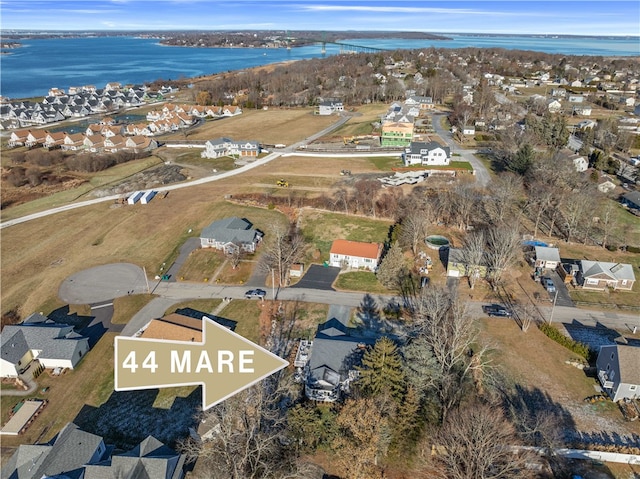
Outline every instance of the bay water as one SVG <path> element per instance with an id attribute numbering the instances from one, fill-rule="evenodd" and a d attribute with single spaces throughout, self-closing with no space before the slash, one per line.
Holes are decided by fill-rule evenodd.
<path id="1" fill-rule="evenodd" d="M 241 48 L 197 48 L 162 46 L 157 39 L 118 36 L 114 37 L 98 37 L 31 39 L 20 40 L 21 47 L 9 50 L 0 57 L 0 95 L 14 99 L 44 96 L 50 88 L 55 87 L 66 90 L 71 86 L 93 85 L 101 89 L 109 82 L 128 84 L 196 77 L 274 63 L 322 57 L 321 44 L 285 49 Z M 622 56 L 640 55 L 640 41 L 638 37 L 627 38 L 499 36 L 445 34 L 452 40 L 364 39 L 344 40 L 345 43 L 385 49 L 458 48 L 469 47 L 519 49 L 571 55 Z M 340 46 L 327 43 L 325 56 L 340 53 Z"/>

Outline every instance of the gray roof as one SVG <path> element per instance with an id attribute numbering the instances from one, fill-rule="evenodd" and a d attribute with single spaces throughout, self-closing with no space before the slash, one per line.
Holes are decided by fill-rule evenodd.
<path id="1" fill-rule="evenodd" d="M 443 149 L 448 157 L 450 156 L 450 148 L 443 146 L 438 143 L 434 141 L 428 142 L 411 142 L 409 148 L 411 154 L 421 154 L 422 149 L 427 151 L 425 152 L 429 152 L 439 148 Z"/>
<path id="2" fill-rule="evenodd" d="M 250 243 L 254 241 L 258 230 L 252 229 L 252 223 L 243 218 L 235 217 L 231 217 L 213 222 L 207 227 L 202 230 L 201 238 L 209 238 L 224 243 L 233 243 L 237 244 Z"/>
<path id="3" fill-rule="evenodd" d="M 549 247 L 535 246 L 536 259 L 544 261 L 551 261 L 560 262 L 559 250 L 557 248 Z"/>
<path id="4" fill-rule="evenodd" d="M 616 280 L 630 280 L 635 281 L 635 277 L 632 265 L 620 263 L 601 262 L 593 261 L 583 260 L 580 262 L 581 266 L 582 276 L 586 278 L 600 274 L 604 274 Z"/>
<path id="5" fill-rule="evenodd" d="M 630 202 L 640 207 L 640 192 L 638 191 L 632 191 L 623 195 L 622 197 L 629 202 Z"/>
<path id="6" fill-rule="evenodd" d="M 149 436 L 131 450 L 119 455 L 112 456 L 110 460 L 98 464 L 86 466 L 84 479 L 176 479 L 182 477 L 185 457 L 162 443 L 152 436 Z"/>
<path id="7" fill-rule="evenodd" d="M 640 385 L 640 347 L 624 345 L 617 345 L 620 376 L 621 380 L 628 384 Z"/>
<path id="8" fill-rule="evenodd" d="M 308 366 L 311 380 L 323 380 L 335 385 L 346 378 L 349 371 L 358 363 L 366 345 L 375 344 L 375 338 L 365 338 L 358 335 L 357 330 L 346 326 L 335 318 L 333 318 L 318 326 L 318 330 L 314 339 Z"/>
<path id="9" fill-rule="evenodd" d="M 93 458 L 99 446 L 104 444 L 101 437 L 81 430 L 73 423 L 68 423 L 48 445 L 38 446 L 27 446 L 21 445 L 7 464 L 2 470 L 2 479 L 39 479 L 45 476 L 53 476 L 64 473 L 66 478 L 82 478 L 83 466 Z"/>
<path id="10" fill-rule="evenodd" d="M 17 325 L 6 325 L 3 331 L 0 352 L 2 358 L 15 363 L 29 350 L 40 350 L 39 357 L 50 359 L 72 359 L 80 343 L 89 340 L 73 332 L 73 326 L 50 322 L 28 322 Z M 26 320 L 39 320 L 40 318 L 33 315 Z"/>

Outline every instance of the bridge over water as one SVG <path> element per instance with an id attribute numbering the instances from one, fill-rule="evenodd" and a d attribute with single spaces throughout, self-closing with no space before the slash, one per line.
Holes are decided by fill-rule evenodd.
<path id="1" fill-rule="evenodd" d="M 317 42 L 322 44 L 322 53 L 326 53 L 326 45 L 327 43 L 340 46 L 340 53 L 376 53 L 385 51 L 385 49 L 380 48 L 363 46 L 341 42 L 327 41 L 321 40 Z"/>

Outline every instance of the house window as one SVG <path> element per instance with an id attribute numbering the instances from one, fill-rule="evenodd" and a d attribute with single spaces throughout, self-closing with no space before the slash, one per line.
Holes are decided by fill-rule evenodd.
<path id="1" fill-rule="evenodd" d="M 630 385 L 629 388 L 630 391 L 635 391 L 637 389 L 637 385 Z"/>

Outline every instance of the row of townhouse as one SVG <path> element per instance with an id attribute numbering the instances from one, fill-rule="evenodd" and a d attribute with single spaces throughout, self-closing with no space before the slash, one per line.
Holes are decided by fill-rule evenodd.
<path id="1" fill-rule="evenodd" d="M 199 118 L 215 118 L 236 116 L 243 113 L 241 107 L 230 105 L 218 106 L 212 105 L 208 106 L 196 105 L 182 105 L 167 103 L 160 109 L 150 111 L 147 115 L 147 120 L 154 122 L 159 120 L 175 118 L 173 117 L 184 117 L 189 116 Z"/>
<path id="2" fill-rule="evenodd" d="M 113 126 L 104 130 L 110 134 L 93 133 L 89 134 L 85 133 L 50 132 L 45 130 L 19 130 L 12 132 L 9 142 L 9 146 L 26 146 L 30 147 L 41 146 L 48 149 L 60 148 L 67 151 L 115 152 L 125 150 L 138 152 L 151 150 L 158 147 L 157 142 L 146 136 L 137 135 L 125 137 Z"/>
<path id="3" fill-rule="evenodd" d="M 64 120 L 70 118 L 80 118 L 95 114 L 102 114 L 124 108 L 140 106 L 150 101 L 158 101 L 164 98 L 162 93 L 149 91 L 146 87 L 138 86 L 123 89 L 116 85 L 108 84 L 106 89 L 96 89 L 92 87 L 78 87 L 70 88 L 68 95 L 58 89 L 51 89 L 41 102 L 23 101 L 5 101 L 0 104 L 0 120 L 9 128 L 23 128 L 29 126 L 46 124 Z"/>

